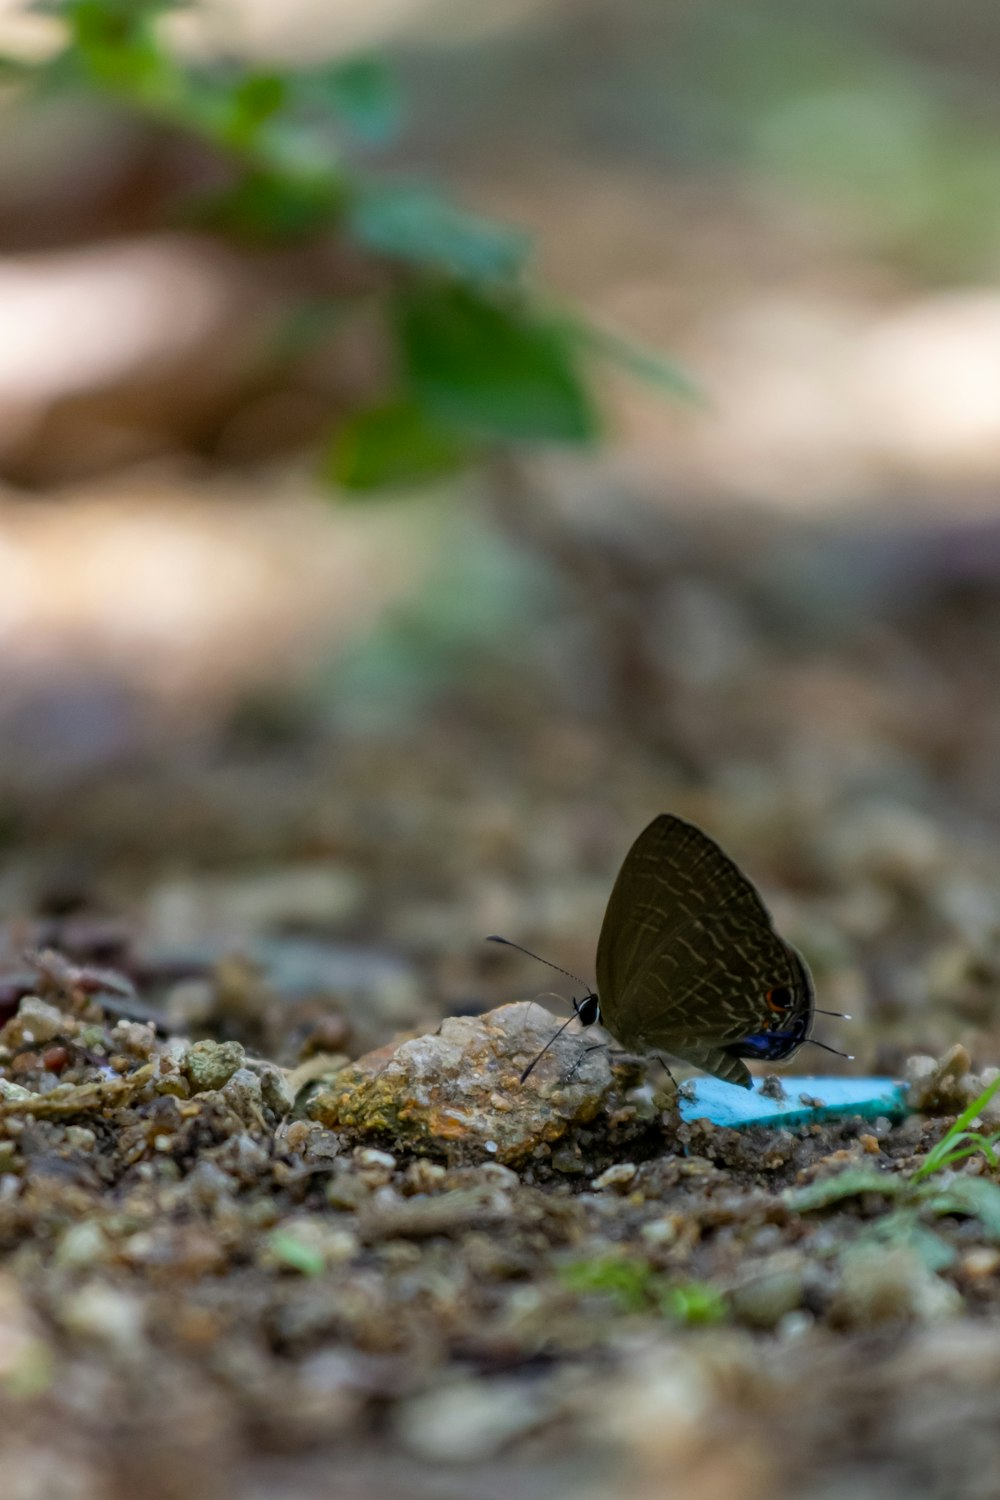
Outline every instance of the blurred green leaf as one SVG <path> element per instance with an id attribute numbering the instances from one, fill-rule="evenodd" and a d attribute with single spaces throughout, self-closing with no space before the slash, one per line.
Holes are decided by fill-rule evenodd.
<path id="1" fill-rule="evenodd" d="M 469 456 L 468 446 L 452 433 L 438 426 L 424 409 L 414 401 L 400 400 L 359 413 L 340 427 L 331 444 L 322 468 L 324 477 L 348 489 L 359 491 L 427 481 L 457 469 Z"/>
<path id="2" fill-rule="evenodd" d="M 568 316 L 561 319 L 568 337 L 575 342 L 586 352 L 608 359 L 645 383 L 656 386 L 670 394 L 700 405 L 706 403 L 704 394 L 677 365 L 657 352 L 643 347 L 626 336 L 579 318 Z"/>
<path id="3" fill-rule="evenodd" d="M 564 331 L 528 309 L 524 304 L 452 284 L 425 283 L 400 289 L 396 298 L 396 327 L 405 371 L 416 400 L 443 426 L 513 441 L 589 442 L 597 436 L 598 424 L 590 396 L 577 370 L 573 344 Z"/>
<path id="4" fill-rule="evenodd" d="M 914 1252 L 928 1270 L 936 1272 L 948 1269 L 957 1259 L 956 1248 L 941 1236 L 918 1221 L 917 1210 L 914 1206 L 900 1207 L 867 1225 L 854 1243 L 858 1245 L 903 1245 Z"/>
<path id="5" fill-rule="evenodd" d="M 85 77 L 95 84 L 151 101 L 175 96 L 181 87 L 182 73 L 160 40 L 156 25 L 162 14 L 176 6 L 169 0 L 69 0 L 56 8 L 67 22 L 70 34 L 70 52 Z"/>
<path id="6" fill-rule="evenodd" d="M 568 1289 L 584 1294 L 595 1293 L 606 1295 L 615 1302 L 622 1312 L 639 1312 L 649 1305 L 653 1281 L 653 1277 L 649 1266 L 643 1262 L 611 1255 L 564 1265 L 560 1271 L 560 1279 Z"/>
<path id="7" fill-rule="evenodd" d="M 862 1165 L 848 1167 L 838 1173 L 820 1179 L 801 1188 L 787 1189 L 782 1196 L 786 1205 L 792 1212 L 805 1213 L 823 1209 L 849 1198 L 869 1193 L 888 1195 L 898 1195 L 905 1185 L 901 1179 L 888 1173 L 881 1173 L 875 1168 Z"/>
<path id="8" fill-rule="evenodd" d="M 384 144 L 393 138 L 398 129 L 401 117 L 400 99 L 392 74 L 379 59 L 368 55 L 343 61 L 326 68 L 301 73 L 296 82 L 298 97 L 306 104 L 313 104 L 337 116 L 359 142 L 369 145 Z"/>
<path id="9" fill-rule="evenodd" d="M 955 1215 L 977 1219 L 987 1237 L 995 1242 L 1000 1241 L 1000 1185 L 986 1177 L 957 1175 L 949 1182 L 928 1187 L 922 1196 L 923 1205 L 936 1215 Z"/>
<path id="10" fill-rule="evenodd" d="M 230 189 L 203 199 L 192 208 L 190 216 L 199 224 L 250 239 L 270 243 L 305 237 L 329 227 L 340 214 L 344 192 L 336 178 L 314 179 L 251 169 Z"/>
<path id="11" fill-rule="evenodd" d="M 6 55 L 0 55 L 0 84 L 13 83 L 32 80 L 38 71 L 38 65 L 31 61 L 27 61 Z"/>
<path id="12" fill-rule="evenodd" d="M 322 1274 L 325 1268 L 325 1258 L 318 1249 L 305 1243 L 288 1230 L 279 1229 L 272 1232 L 268 1242 L 271 1252 L 280 1263 L 307 1276 L 314 1277 Z"/>
<path id="13" fill-rule="evenodd" d="M 462 210 L 434 191 L 404 183 L 397 185 L 376 185 L 362 189 L 347 219 L 356 238 L 367 248 L 409 263 L 441 270 L 476 281 L 510 280 L 522 269 L 532 240 L 526 232 Z"/>
<path id="14" fill-rule="evenodd" d="M 666 1287 L 659 1296 L 660 1309 L 664 1316 L 674 1321 L 691 1326 L 702 1326 L 724 1321 L 727 1311 L 724 1297 L 717 1289 L 706 1283 L 691 1282 L 678 1284 Z"/>
<path id="15" fill-rule="evenodd" d="M 240 148 L 245 147 L 253 141 L 264 124 L 284 107 L 288 96 L 287 82 L 280 74 L 271 72 L 252 72 L 240 79 L 229 93 L 229 118 L 226 123 L 225 132 L 230 144 Z"/>

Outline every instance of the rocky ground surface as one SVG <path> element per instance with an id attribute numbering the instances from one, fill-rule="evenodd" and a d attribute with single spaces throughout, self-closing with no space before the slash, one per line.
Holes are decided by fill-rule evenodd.
<path id="1" fill-rule="evenodd" d="M 794 1131 L 731 1131 L 679 1120 L 674 1091 L 567 1030 L 522 1086 L 523 1066 L 552 1034 L 551 1016 L 530 1003 L 457 1019 L 357 1059 L 305 1046 L 296 1067 L 277 1066 L 235 1040 L 193 1040 L 140 1020 L 147 1003 L 118 972 L 72 964 L 47 951 L 8 990 L 0 1047 L 0 1403 L 7 1431 L 2 1496 L 213 1496 L 648 1495 L 710 1496 L 807 1495 L 989 1495 L 1000 1412 L 1000 1344 L 993 1319 L 1000 1282 L 1000 1189 L 979 1152 L 954 1170 L 918 1175 L 955 1113 L 989 1079 L 970 1079 L 966 1054 L 912 1064 L 914 1114 L 901 1125 L 857 1119 Z M 958 1424 L 966 1438 L 940 1473 L 940 1436 Z M 206 984 L 209 1011 L 219 1000 L 219 978 Z"/>

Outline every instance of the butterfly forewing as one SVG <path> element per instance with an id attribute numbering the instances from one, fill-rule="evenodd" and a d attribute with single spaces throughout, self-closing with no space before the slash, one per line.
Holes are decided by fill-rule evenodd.
<path id="1" fill-rule="evenodd" d="M 789 1055 L 806 1038 L 812 1013 L 812 985 L 801 957 L 774 930 L 769 913 L 754 886 L 713 840 L 694 826 L 670 815 L 661 815 L 639 836 L 624 862 L 609 901 L 598 945 L 597 973 L 602 1022 L 623 1045 L 637 1050 L 662 1050 L 734 1082 L 749 1083 L 749 1071 L 735 1059 L 741 1055 L 775 1059 Z M 776 995 L 781 999 L 780 1014 L 768 1001 Z"/>

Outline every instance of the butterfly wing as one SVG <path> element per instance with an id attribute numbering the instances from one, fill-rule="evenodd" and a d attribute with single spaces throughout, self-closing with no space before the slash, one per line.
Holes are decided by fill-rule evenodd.
<path id="1" fill-rule="evenodd" d="M 598 945 L 597 972 L 602 1022 L 623 1045 L 634 1049 L 667 1052 L 728 1080 L 749 1085 L 750 1077 L 739 1056 L 776 1058 L 790 1055 L 806 1036 L 812 1015 L 812 985 L 801 957 L 776 932 L 760 894 L 729 857 L 703 831 L 671 815 L 661 815 L 641 833 L 626 858 L 610 897 Z"/>

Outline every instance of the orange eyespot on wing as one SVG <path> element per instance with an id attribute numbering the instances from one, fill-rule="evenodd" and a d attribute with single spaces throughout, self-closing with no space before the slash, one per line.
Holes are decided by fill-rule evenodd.
<path id="1" fill-rule="evenodd" d="M 765 997 L 768 1008 L 775 1014 L 781 1014 L 789 1009 L 793 998 L 790 990 L 784 986 L 777 986 L 768 990 Z"/>

